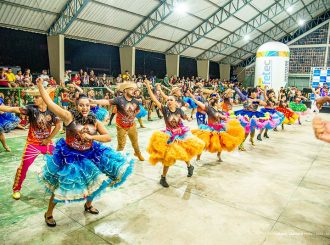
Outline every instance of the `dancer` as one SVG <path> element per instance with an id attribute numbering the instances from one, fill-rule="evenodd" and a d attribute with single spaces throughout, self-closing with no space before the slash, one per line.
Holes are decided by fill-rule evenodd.
<path id="1" fill-rule="evenodd" d="M 19 166 L 17 170 L 13 187 L 13 193 L 12 197 L 17 200 L 22 196 L 20 192 L 27 173 L 28 169 L 33 163 L 36 158 L 39 154 L 52 154 L 54 146 L 53 145 L 52 140 L 59 131 L 61 127 L 60 119 L 53 113 L 47 109 L 47 106 L 40 95 L 39 90 L 29 90 L 25 92 L 27 92 L 31 97 L 33 95 L 34 105 L 29 105 L 25 107 L 12 107 L 1 105 L 0 107 L 0 111 L 9 112 L 19 114 L 27 115 L 29 120 L 29 128 L 27 140 L 23 153 L 21 165 Z M 52 131 L 52 125 L 55 125 L 55 127 Z M 49 92 L 53 89 L 49 89 L 48 92 Z"/>
<path id="2" fill-rule="evenodd" d="M 282 95 L 281 100 L 280 98 L 279 104 L 275 109 L 280 112 L 284 114 L 285 118 L 282 124 L 282 130 L 284 130 L 284 124 L 294 124 L 296 120 L 297 120 L 299 116 L 290 109 L 288 107 L 288 102 L 285 95 Z"/>
<path id="3" fill-rule="evenodd" d="M 266 104 L 260 111 L 265 114 L 268 113 L 274 123 L 266 125 L 265 124 L 265 128 L 261 129 L 257 137 L 258 141 L 262 141 L 262 135 L 263 131 L 265 131 L 263 136 L 266 138 L 269 138 L 268 132 L 270 129 L 274 129 L 274 131 L 277 131 L 277 127 L 282 124 L 285 118 L 284 114 L 280 112 L 275 109 L 277 102 L 275 98 L 276 96 L 274 90 L 270 89 L 271 90 L 267 90 L 267 86 L 265 86 L 264 93 L 264 97 Z"/>
<path id="4" fill-rule="evenodd" d="M 191 114 L 190 118 L 193 119 L 193 115 L 195 114 L 197 108 L 197 104 L 192 100 L 193 99 L 189 97 L 189 94 L 190 90 L 188 90 L 185 92 L 185 96 L 183 97 L 183 101 L 189 105 L 189 109 L 191 109 Z"/>
<path id="5" fill-rule="evenodd" d="M 169 186 L 166 180 L 166 176 L 170 166 L 171 166 L 178 160 L 185 161 L 187 165 L 188 173 L 187 177 L 192 177 L 194 168 L 190 163 L 190 161 L 193 157 L 202 153 L 204 146 L 204 142 L 195 136 L 192 135 L 188 127 L 183 126 L 182 120 L 188 120 L 188 118 L 177 104 L 174 96 L 167 96 L 167 105 L 162 105 L 157 99 L 153 92 L 149 81 L 145 81 L 145 85 L 147 86 L 148 92 L 151 98 L 156 105 L 163 113 L 166 126 L 166 130 L 154 132 L 150 139 L 147 151 L 150 155 L 149 162 L 154 165 L 160 161 L 163 165 L 163 172 L 160 181 L 161 185 L 166 188 Z"/>
<path id="6" fill-rule="evenodd" d="M 134 154 L 140 161 L 144 161 L 144 158 L 141 153 L 138 142 L 138 135 L 136 127 L 134 120 L 136 116 L 140 111 L 139 107 L 139 103 L 134 97 L 134 93 L 137 88 L 136 84 L 132 82 L 125 82 L 120 85 L 119 90 L 123 91 L 123 95 L 109 100 L 90 100 L 90 102 L 94 104 L 105 105 L 116 105 L 117 109 L 116 123 L 117 135 L 117 151 L 121 151 L 125 149 L 127 135 L 129 137 L 135 152 Z"/>
<path id="7" fill-rule="evenodd" d="M 214 91 L 207 89 L 203 88 L 199 90 L 200 94 L 199 96 L 196 96 L 196 99 L 201 102 L 205 104 L 207 103 L 209 97 L 213 92 Z M 198 105 L 196 114 L 197 124 L 199 125 L 203 124 L 207 124 L 206 112 L 200 107 Z"/>
<path id="8" fill-rule="evenodd" d="M 153 121 L 151 117 L 151 114 L 154 108 L 155 108 L 157 115 L 159 119 L 162 119 L 162 116 L 159 110 L 159 109 L 152 100 L 149 102 L 148 115 L 148 121 Z M 156 83 L 154 88 L 152 89 L 154 94 L 159 102 L 160 100 L 161 102 L 161 85 L 160 83 Z"/>
<path id="9" fill-rule="evenodd" d="M 37 83 L 41 95 L 50 110 L 63 120 L 66 126 L 66 137 L 59 140 L 55 145 L 54 155 L 48 157 L 40 175 L 41 180 L 45 183 L 46 189 L 52 194 L 49 203 L 48 209 L 44 216 L 46 224 L 51 227 L 56 226 L 56 222 L 53 216 L 53 211 L 56 203 L 61 202 L 86 201 L 84 206 L 85 212 L 93 214 L 99 214 L 98 210 L 92 206 L 93 199 L 101 194 L 108 186 L 116 187 L 124 183 L 127 177 L 131 174 L 133 166 L 133 160 L 129 160 L 118 152 L 98 142 L 109 142 L 111 139 L 103 124 L 97 121 L 96 117 L 90 110 L 89 98 L 85 94 L 80 94 L 76 102 L 76 108 L 70 111 L 64 110 L 53 102 L 42 85 L 42 79 L 38 78 Z"/>
<path id="10" fill-rule="evenodd" d="M 0 140 L 4 148 L 7 152 L 10 152 L 11 151 L 10 147 L 6 144 L 6 141 L 4 133 L 7 133 L 19 126 L 20 120 L 15 114 L 8 112 L 0 112 Z M 3 103 L 3 100 L 0 96 L 0 107 Z"/>
<path id="11" fill-rule="evenodd" d="M 313 90 L 314 96 L 315 97 L 313 101 L 312 100 L 311 108 L 311 112 L 319 113 L 319 109 L 316 103 L 317 102 L 320 97 L 321 99 L 320 92 L 320 88 L 316 88 L 314 92 Z"/>
<path id="12" fill-rule="evenodd" d="M 140 90 L 138 89 L 137 89 L 134 94 L 134 97 L 139 103 L 140 112 L 136 115 L 136 119 L 137 118 L 141 128 L 145 128 L 144 124 L 143 123 L 142 118 L 146 116 L 148 113 L 144 107 L 143 106 L 143 101 L 144 99 L 142 95 Z"/>
<path id="13" fill-rule="evenodd" d="M 260 129 L 264 127 L 262 123 L 269 119 L 266 119 L 264 113 L 259 112 L 258 109 L 259 105 L 264 106 L 267 104 L 263 101 L 257 98 L 257 88 L 252 88 L 248 90 L 248 96 L 243 95 L 237 86 L 233 87 L 240 97 L 243 103 L 243 109 L 234 112 L 236 116 L 239 116 L 239 119 L 243 127 L 245 127 L 245 138 L 241 145 L 240 144 L 239 150 L 243 151 L 247 150 L 244 147 L 244 143 L 249 134 L 250 136 L 250 141 L 253 146 L 255 146 L 254 139 L 256 129 Z"/>
<path id="14" fill-rule="evenodd" d="M 298 115 L 298 122 L 300 126 L 301 124 L 301 117 L 302 115 L 306 115 L 308 113 L 308 109 L 306 105 L 302 103 L 303 100 L 307 100 L 307 98 L 303 96 L 302 97 L 301 91 L 298 90 L 297 93 L 293 99 L 294 100 L 289 103 L 289 108 Z"/>
<path id="15" fill-rule="evenodd" d="M 229 88 L 230 89 L 228 89 L 224 92 L 222 97 L 223 99 L 223 101 L 221 103 L 221 107 L 222 111 L 227 112 L 225 113 L 229 113 L 232 110 L 233 106 L 232 99 L 234 95 L 234 90 L 233 90 Z"/>
<path id="16" fill-rule="evenodd" d="M 200 124 L 198 130 L 192 130 L 192 133 L 202 140 L 205 144 L 205 150 L 212 153 L 217 153 L 218 162 L 222 162 L 221 155 L 222 150 L 228 151 L 232 151 L 236 148 L 243 142 L 245 135 L 244 128 L 241 126 L 239 121 L 235 119 L 234 120 L 230 120 L 226 123 L 227 118 L 220 109 L 219 100 L 219 96 L 213 97 L 209 99 L 208 106 L 199 101 L 195 99 L 193 95 L 189 91 L 188 94 L 192 99 L 202 110 L 206 112 L 208 117 L 208 121 L 207 125 Z M 197 157 L 197 161 L 200 161 L 201 153 Z"/>

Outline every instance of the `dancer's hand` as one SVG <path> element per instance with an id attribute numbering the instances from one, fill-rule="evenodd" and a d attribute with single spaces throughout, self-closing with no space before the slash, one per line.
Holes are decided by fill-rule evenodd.
<path id="1" fill-rule="evenodd" d="M 150 87 L 150 83 L 152 83 L 148 80 L 144 80 L 143 84 L 148 87 Z"/>
<path id="2" fill-rule="evenodd" d="M 43 79 L 39 77 L 39 78 L 36 79 L 36 85 L 39 86 L 43 86 Z"/>
<path id="3" fill-rule="evenodd" d="M 316 138 L 322 140 L 322 141 L 330 143 L 330 122 L 323 121 L 320 117 L 315 117 L 313 120 L 313 125 L 314 133 Z"/>
<path id="4" fill-rule="evenodd" d="M 46 138 L 42 140 L 41 145 L 47 145 L 51 143 L 51 139 L 47 138 Z"/>
<path id="5" fill-rule="evenodd" d="M 86 133 L 83 133 L 81 136 L 82 139 L 87 140 L 93 140 L 93 136 Z"/>

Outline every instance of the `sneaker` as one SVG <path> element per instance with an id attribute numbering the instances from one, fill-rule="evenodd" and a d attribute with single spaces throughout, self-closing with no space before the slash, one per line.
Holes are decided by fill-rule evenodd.
<path id="1" fill-rule="evenodd" d="M 166 177 L 162 176 L 161 175 L 160 183 L 163 187 L 168 188 L 169 186 L 169 185 L 166 180 Z"/>
<path id="2" fill-rule="evenodd" d="M 188 169 L 188 173 L 187 177 L 192 177 L 193 175 L 194 170 L 194 166 L 192 165 L 191 165 L 186 169 Z"/>
<path id="3" fill-rule="evenodd" d="M 21 196 L 20 192 L 16 191 L 18 192 L 14 192 L 12 195 L 13 199 L 18 200 L 19 200 Z"/>

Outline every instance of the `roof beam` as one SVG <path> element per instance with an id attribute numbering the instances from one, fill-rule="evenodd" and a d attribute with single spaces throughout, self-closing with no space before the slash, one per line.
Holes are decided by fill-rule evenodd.
<path id="1" fill-rule="evenodd" d="M 282 33 L 281 29 L 287 29 L 295 25 L 297 26 L 297 20 L 303 16 L 307 16 L 309 11 L 311 13 L 315 13 L 320 10 L 324 8 L 323 0 L 317 0 L 312 2 L 305 7 L 300 8 L 297 12 L 292 15 L 292 18 L 287 18 L 282 21 L 276 26 L 267 31 L 268 34 L 273 37 L 271 39 L 264 35 L 260 35 L 253 40 L 259 45 L 255 45 L 250 43 L 242 47 L 246 50 L 255 54 L 256 50 L 258 49 L 260 45 L 277 37 Z M 282 41 L 280 42 L 288 43 L 293 40 L 298 36 L 303 34 L 308 30 L 325 21 L 328 21 L 330 16 L 330 0 L 325 0 L 327 2 L 327 9 L 325 9 L 325 12 L 307 23 L 304 27 L 299 29 L 295 31 L 293 35 L 287 35 L 281 38 L 276 39 Z M 241 58 L 249 53 L 241 54 L 235 52 L 230 55 L 241 59 Z M 254 61 L 253 58 L 247 58 L 248 61 L 246 65 L 250 64 Z M 219 61 L 221 62 L 229 62 L 230 59 L 225 58 Z M 240 60 L 235 60 L 237 61 L 232 63 L 238 62 Z"/>
<path id="2" fill-rule="evenodd" d="M 139 24 L 128 36 L 124 38 L 120 44 L 120 46 L 134 46 L 138 44 L 140 42 L 153 30 L 172 13 L 174 8 L 173 3 L 174 0 L 169 0 L 169 4 L 166 0 L 162 0 L 158 6 L 140 23 Z"/>
<path id="3" fill-rule="evenodd" d="M 241 9 L 253 0 L 232 0 L 225 5 L 225 6 L 221 7 L 214 13 L 210 16 L 205 19 L 202 23 L 186 35 L 166 51 L 166 53 L 175 54 L 180 54 L 190 47 L 195 43 L 217 27 L 225 21 L 232 15 Z"/>
<path id="4" fill-rule="evenodd" d="M 237 29 L 231 34 L 227 35 L 226 37 L 222 39 L 214 45 L 206 52 L 202 53 L 198 58 L 205 59 L 210 59 L 214 57 L 214 53 L 221 53 L 228 48 L 233 44 L 243 39 L 242 37 L 256 30 L 270 19 L 282 13 L 284 9 L 279 6 L 280 3 L 285 7 L 291 6 L 300 0 L 276 0 L 273 4 L 257 15 L 245 24 L 241 26 Z M 266 34 L 261 34 L 264 35 Z"/>
<path id="5" fill-rule="evenodd" d="M 61 11 L 58 17 L 52 24 L 48 30 L 48 34 L 52 35 L 61 34 L 65 33 L 72 23 L 77 17 L 81 11 L 82 11 L 89 1 L 90 0 L 69 0 Z"/>

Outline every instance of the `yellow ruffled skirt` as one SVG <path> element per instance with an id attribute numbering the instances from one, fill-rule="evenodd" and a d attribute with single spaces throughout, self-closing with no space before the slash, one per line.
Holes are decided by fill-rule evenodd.
<path id="1" fill-rule="evenodd" d="M 235 149 L 244 141 L 245 137 L 245 131 L 238 120 L 230 120 L 225 126 L 226 130 L 221 132 L 201 129 L 192 130 L 192 133 L 204 142 L 205 146 L 204 150 L 213 153 L 224 151 L 228 151 L 229 152 Z"/>
<path id="2" fill-rule="evenodd" d="M 197 137 L 193 135 L 189 135 L 183 139 L 179 139 L 174 141 L 170 143 L 167 143 L 170 138 L 169 134 L 159 131 L 155 131 L 152 135 L 147 148 L 147 152 L 151 155 L 149 157 L 149 161 L 152 165 L 156 165 L 159 161 L 165 166 L 172 166 L 177 160 L 186 161 L 190 161 L 194 157 L 201 154 L 204 148 L 204 142 Z"/>

